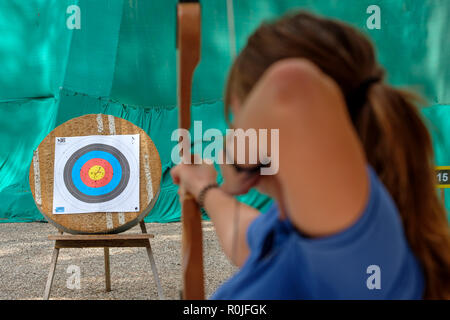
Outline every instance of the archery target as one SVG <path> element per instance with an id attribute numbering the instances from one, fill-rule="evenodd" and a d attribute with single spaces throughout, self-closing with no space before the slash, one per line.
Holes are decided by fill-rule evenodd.
<path id="1" fill-rule="evenodd" d="M 139 135 L 116 135 L 114 136 L 59 137 L 55 140 L 55 160 L 53 210 L 53 214 L 100 212 L 139 212 Z"/>

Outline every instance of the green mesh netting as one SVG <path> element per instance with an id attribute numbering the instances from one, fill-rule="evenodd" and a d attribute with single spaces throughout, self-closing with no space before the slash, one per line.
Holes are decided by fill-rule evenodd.
<path id="1" fill-rule="evenodd" d="M 176 191 L 168 173 L 171 167 L 170 153 L 174 143 L 170 141 L 171 131 L 177 127 L 175 43 L 175 0 L 156 1 L 140 0 L 15 0 L 0 2 L 0 222 L 11 222 L 44 220 L 35 207 L 28 185 L 28 171 L 33 151 L 42 139 L 56 126 L 74 117 L 89 113 L 105 113 L 124 118 L 143 128 L 155 142 L 162 160 L 163 175 L 160 198 L 146 221 L 166 222 L 179 220 L 180 212 Z M 425 96 L 433 107 L 423 109 L 432 131 L 438 165 L 450 165 L 450 139 L 446 138 L 450 123 L 450 109 L 444 104 L 450 104 L 450 68 L 446 68 L 450 57 L 450 44 L 447 31 L 450 26 L 450 0 L 292 0 L 260 1 L 240 0 L 234 2 L 235 32 L 238 50 L 243 47 L 248 36 L 263 20 L 276 17 L 291 9 L 302 8 L 344 20 L 366 32 L 376 43 L 380 60 L 389 72 L 389 82 L 395 85 L 413 86 Z M 204 129 L 214 127 L 225 131 L 222 97 L 223 87 L 231 60 L 226 1 L 202 1 L 202 60 L 194 76 L 193 97 L 193 120 L 203 120 Z M 381 29 L 367 30 L 367 6 L 377 4 L 381 10 Z M 71 14 L 66 13 L 67 7 L 75 4 L 81 8 L 81 29 L 69 30 L 65 22 Z M 241 199 L 252 205 L 263 209 L 271 200 L 253 191 Z"/>

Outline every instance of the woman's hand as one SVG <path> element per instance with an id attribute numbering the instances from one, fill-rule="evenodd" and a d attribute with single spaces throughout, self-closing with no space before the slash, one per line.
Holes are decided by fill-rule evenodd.
<path id="1" fill-rule="evenodd" d="M 238 195 L 245 194 L 253 187 L 258 183 L 260 176 L 258 175 L 251 175 L 245 172 L 240 173 L 236 172 L 235 168 L 231 165 L 227 164 L 221 164 L 221 170 L 224 180 L 223 184 L 221 185 L 221 189 L 225 192 L 231 195 Z"/>
<path id="2" fill-rule="evenodd" d="M 171 175 L 174 183 L 180 186 L 180 196 L 187 192 L 191 194 L 197 201 L 198 199 L 199 193 L 208 185 L 216 183 L 217 177 L 217 173 L 213 165 L 202 161 L 202 164 L 184 164 L 182 163 L 178 165 L 171 170 Z"/>
<path id="3" fill-rule="evenodd" d="M 250 174 L 246 172 L 237 172 L 235 168 L 231 165 L 226 163 L 223 150 L 221 156 L 224 159 L 223 164 L 220 165 L 222 175 L 224 180 L 223 184 L 221 185 L 221 189 L 225 192 L 231 195 L 239 195 L 247 193 L 248 191 L 258 183 L 260 176 L 256 174 Z"/>

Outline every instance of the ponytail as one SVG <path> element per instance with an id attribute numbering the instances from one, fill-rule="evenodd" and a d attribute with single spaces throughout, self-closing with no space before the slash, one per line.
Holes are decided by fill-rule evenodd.
<path id="1" fill-rule="evenodd" d="M 438 197 L 435 179 L 433 153 L 430 135 L 420 116 L 415 104 L 419 99 L 409 92 L 395 89 L 381 82 L 372 85 L 368 92 L 367 101 L 361 110 L 355 125 L 364 146 L 368 160 L 393 198 L 400 213 L 406 236 L 410 246 L 421 265 L 425 275 L 426 283 L 424 298 L 429 299 L 450 299 L 450 234 L 445 210 Z"/>

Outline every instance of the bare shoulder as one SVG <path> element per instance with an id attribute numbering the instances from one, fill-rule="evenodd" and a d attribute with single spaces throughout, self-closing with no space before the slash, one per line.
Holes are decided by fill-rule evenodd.
<path id="1" fill-rule="evenodd" d="M 258 85 L 260 93 L 279 102 L 284 102 L 284 106 L 298 105 L 298 102 L 307 99 L 311 99 L 316 96 L 324 97 L 325 96 L 331 96 L 335 99 L 342 99 L 341 93 L 337 85 L 334 80 L 320 70 L 315 64 L 308 60 L 299 58 L 291 58 L 280 60 L 269 67 L 259 82 Z"/>

